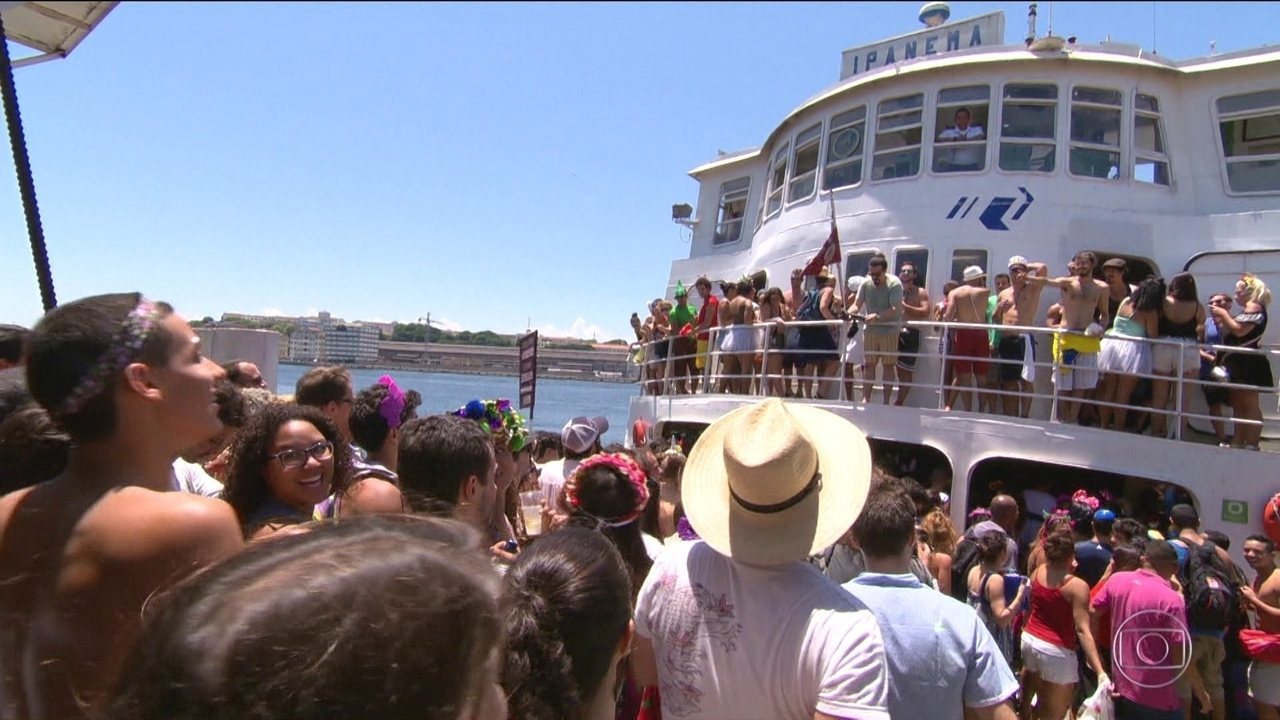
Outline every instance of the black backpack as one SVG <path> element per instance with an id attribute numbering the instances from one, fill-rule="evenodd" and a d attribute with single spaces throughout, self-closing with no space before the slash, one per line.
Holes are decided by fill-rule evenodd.
<path id="1" fill-rule="evenodd" d="M 1231 623 L 1239 603 L 1239 597 L 1236 583 L 1231 579 L 1229 571 L 1217 555 L 1216 546 L 1212 541 L 1206 541 L 1200 546 L 1184 542 L 1188 549 L 1188 557 L 1185 571 L 1180 573 L 1186 605 L 1188 624 L 1192 630 L 1209 631 L 1224 631 Z"/>
<path id="2" fill-rule="evenodd" d="M 979 548 L 976 541 L 966 536 L 956 545 L 951 568 L 951 596 L 963 602 L 967 601 L 968 585 L 968 577 L 971 569 L 980 563 Z"/>

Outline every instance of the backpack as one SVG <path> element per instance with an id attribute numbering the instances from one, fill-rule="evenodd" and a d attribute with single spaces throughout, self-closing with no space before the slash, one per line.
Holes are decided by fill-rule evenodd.
<path id="1" fill-rule="evenodd" d="M 967 601 L 968 585 L 968 577 L 971 569 L 980 563 L 979 550 L 977 542 L 966 535 L 956 546 L 953 556 L 951 571 L 951 596 L 962 602 Z"/>
<path id="2" fill-rule="evenodd" d="M 806 292 L 803 300 L 797 311 L 797 319 L 803 321 L 809 321 L 824 320 L 821 310 L 820 305 L 821 290 L 816 288 Z"/>
<path id="3" fill-rule="evenodd" d="M 1177 541 L 1170 541 L 1187 546 L 1188 556 L 1185 571 L 1180 569 L 1179 578 L 1183 586 L 1188 622 L 1191 630 L 1212 631 L 1223 631 L 1230 625 L 1239 602 L 1237 588 L 1216 552 L 1216 545 L 1210 540 L 1198 546 Z"/>

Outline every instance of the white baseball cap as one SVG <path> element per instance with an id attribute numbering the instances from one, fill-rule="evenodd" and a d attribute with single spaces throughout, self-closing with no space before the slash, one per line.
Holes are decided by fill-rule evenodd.
<path id="1" fill-rule="evenodd" d="M 1029 266 L 1029 264 L 1026 258 L 1020 255 L 1015 255 L 1010 258 L 1007 265 L 1010 270 L 1015 266 L 1020 265 L 1025 268 Z"/>
<path id="2" fill-rule="evenodd" d="M 607 418 L 600 416 L 591 417 L 580 416 L 573 418 L 565 424 L 561 432 L 562 443 L 566 450 L 576 454 L 587 453 L 610 427 Z"/>

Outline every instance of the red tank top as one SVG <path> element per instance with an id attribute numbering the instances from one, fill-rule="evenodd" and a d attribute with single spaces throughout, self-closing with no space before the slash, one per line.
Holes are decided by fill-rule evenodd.
<path id="1" fill-rule="evenodd" d="M 1039 639 L 1070 650 L 1075 650 L 1078 645 L 1072 605 L 1060 588 L 1050 588 L 1033 579 L 1031 585 L 1031 612 L 1024 631 Z"/>

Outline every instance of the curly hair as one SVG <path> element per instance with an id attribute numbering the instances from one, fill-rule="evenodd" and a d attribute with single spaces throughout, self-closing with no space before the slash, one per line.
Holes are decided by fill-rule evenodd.
<path id="1" fill-rule="evenodd" d="M 630 572 L 611 543 L 597 533 L 571 526 L 540 539 L 519 556 L 506 575 L 509 599 L 506 664 L 503 685 L 507 693 L 511 717 L 526 720 L 555 720 L 579 717 L 607 677 L 616 650 L 632 616 Z"/>
<path id="2" fill-rule="evenodd" d="M 247 535 L 257 528 L 246 527 L 247 519 L 271 496 L 264 472 L 267 461 L 267 450 L 282 425 L 295 420 L 310 422 L 333 446 L 333 461 L 334 465 L 332 492 L 336 494 L 344 492 L 350 483 L 351 467 L 351 453 L 348 445 L 342 438 L 335 424 L 317 408 L 289 403 L 271 404 L 252 417 L 233 442 L 222 498 L 231 505 Z"/>
<path id="3" fill-rule="evenodd" d="M 1074 540 L 1071 535 L 1061 532 L 1055 532 L 1045 539 L 1043 545 L 1045 558 L 1048 562 L 1056 564 L 1067 562 L 1074 556 L 1075 550 Z"/>
<path id="4" fill-rule="evenodd" d="M 369 452 L 378 452 L 386 441 L 391 429 L 380 411 L 381 404 L 388 394 L 389 389 L 386 385 L 375 384 L 358 393 L 352 406 L 349 422 L 350 430 L 355 443 Z M 404 407 L 400 414 L 400 425 L 417 416 L 417 409 L 422 403 L 421 394 L 415 390 L 410 390 L 404 393 Z"/>
<path id="5" fill-rule="evenodd" d="M 1008 551 L 1008 537 L 1003 531 L 991 531 L 978 537 L 978 556 L 983 563 L 995 563 L 1002 555 Z"/>
<path id="6" fill-rule="evenodd" d="M 921 520 L 921 525 L 928 534 L 930 547 L 936 552 L 943 553 L 949 555 L 954 555 L 958 537 L 957 531 L 946 514 L 939 509 L 934 509 Z"/>
<path id="7" fill-rule="evenodd" d="M 1134 290 L 1131 295 L 1131 300 L 1134 310 L 1141 311 L 1162 311 L 1164 299 L 1168 293 L 1164 280 L 1154 276 L 1147 276 Z"/>

